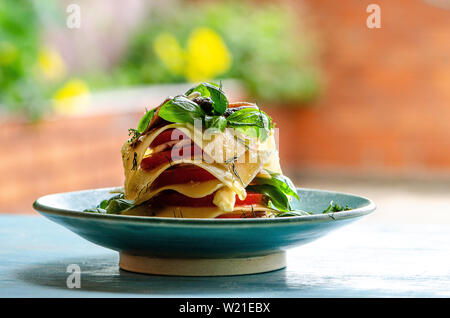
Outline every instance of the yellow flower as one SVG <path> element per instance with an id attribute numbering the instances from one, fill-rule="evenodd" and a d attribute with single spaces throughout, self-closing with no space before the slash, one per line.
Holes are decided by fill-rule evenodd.
<path id="1" fill-rule="evenodd" d="M 162 61 L 173 73 L 177 74 L 182 75 L 185 62 L 184 61 L 184 52 L 177 40 L 172 34 L 165 32 L 157 36 L 154 41 L 153 46 L 154 50 L 156 54 Z"/>
<path id="2" fill-rule="evenodd" d="M 218 34 L 214 30 L 207 28 L 196 28 L 191 34 L 188 40 L 187 55 L 187 66 L 185 75 L 188 80 L 193 81 L 200 81 L 214 78 L 217 75 L 225 73 L 231 66 L 231 55 L 226 45 Z"/>
<path id="3" fill-rule="evenodd" d="M 77 79 L 72 79 L 64 85 L 54 94 L 53 99 L 53 106 L 54 110 L 58 113 L 65 114 L 70 114 L 80 112 L 88 104 L 89 98 L 89 89 L 86 83 L 81 80 Z"/>
<path id="4" fill-rule="evenodd" d="M 183 75 L 186 79 L 193 82 L 207 80 L 211 79 L 218 75 L 225 73 L 231 67 L 231 54 L 221 37 L 214 30 L 203 27 L 193 30 L 188 39 L 187 48 L 183 49 L 175 37 L 171 34 L 166 32 L 162 33 L 156 37 L 153 44 L 153 48 L 156 54 L 171 72 L 179 75 Z"/>
<path id="5" fill-rule="evenodd" d="M 66 66 L 60 54 L 55 50 L 49 47 L 45 47 L 40 50 L 38 58 L 38 62 L 39 68 L 41 72 L 46 79 L 51 81 L 59 79 L 63 77 L 66 73 Z"/>

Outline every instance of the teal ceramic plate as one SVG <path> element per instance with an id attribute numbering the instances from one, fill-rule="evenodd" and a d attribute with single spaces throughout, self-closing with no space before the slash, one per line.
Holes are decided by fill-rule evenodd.
<path id="1" fill-rule="evenodd" d="M 145 273 L 173 275 L 229 275 L 262 272 L 285 267 L 285 250 L 310 242 L 375 210 L 375 204 L 367 198 L 349 194 L 311 189 L 297 189 L 301 200 L 293 202 L 295 208 L 316 213 L 312 215 L 280 218 L 258 219 L 194 219 L 107 215 L 85 212 L 83 210 L 97 205 L 99 201 L 111 197 L 110 188 L 45 195 L 34 202 L 33 207 L 44 216 L 92 242 L 101 246 L 120 252 L 120 268 Z M 321 213 L 328 205 L 331 200 L 341 205 L 348 205 L 353 210 L 326 214 Z"/>

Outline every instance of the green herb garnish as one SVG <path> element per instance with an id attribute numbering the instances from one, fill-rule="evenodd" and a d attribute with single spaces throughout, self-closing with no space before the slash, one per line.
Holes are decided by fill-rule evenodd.
<path id="1" fill-rule="evenodd" d="M 130 128 L 129 130 L 128 128 L 129 133 L 129 137 L 130 135 L 131 137 L 128 141 L 128 142 L 133 143 L 137 141 L 141 134 L 137 129 Z"/>
<path id="2" fill-rule="evenodd" d="M 269 173 L 271 177 L 272 178 L 267 178 L 259 177 L 255 178 L 253 182 L 256 184 L 264 184 L 273 186 L 279 189 L 283 193 L 289 196 L 291 196 L 299 200 L 299 196 L 298 195 L 295 187 L 291 180 L 287 177 L 281 174 L 275 173 Z"/>
<path id="3" fill-rule="evenodd" d="M 253 180 L 251 185 L 247 186 L 247 190 L 252 192 L 261 193 L 268 197 L 269 201 L 268 203 L 269 207 L 279 212 L 274 215 L 278 217 L 299 216 L 315 214 L 312 212 L 305 211 L 292 208 L 291 203 L 292 197 L 298 200 L 300 199 L 297 193 L 295 186 L 289 178 L 281 174 L 273 173 L 269 172 L 271 178 L 257 177 Z M 345 208 L 331 201 L 329 205 L 322 213 L 330 213 L 344 211 L 351 209 L 347 204 Z"/>
<path id="4" fill-rule="evenodd" d="M 227 121 L 225 117 L 223 116 L 205 116 L 205 123 L 206 129 L 208 129 L 213 132 L 223 132 L 225 129 L 227 125 Z"/>
<path id="5" fill-rule="evenodd" d="M 137 154 L 138 153 L 134 152 L 132 166 L 131 170 L 136 170 L 137 168 Z"/>
<path id="6" fill-rule="evenodd" d="M 246 135 L 259 138 L 262 142 L 267 138 L 273 126 L 271 118 L 258 108 L 241 108 L 235 111 L 227 111 L 229 103 L 227 98 L 220 86 L 214 83 L 208 83 L 204 82 L 190 89 L 183 95 L 179 95 L 169 100 L 162 105 L 158 113 L 161 118 L 167 121 L 175 123 L 187 123 L 194 124 L 194 120 L 201 120 L 203 125 L 214 132 L 222 132 L 228 127 L 241 132 Z M 136 130 L 133 129 L 133 136 L 130 140 L 134 141 L 138 139 L 141 134 L 145 133 L 154 115 L 154 110 L 148 112 L 142 117 Z M 192 95 L 193 93 L 197 93 L 196 97 Z"/>
<path id="7" fill-rule="evenodd" d="M 124 199 L 124 194 L 122 193 L 109 198 L 102 201 L 94 208 L 85 209 L 84 212 L 92 212 L 104 214 L 119 214 L 134 207 L 134 201 Z"/>
<path id="8" fill-rule="evenodd" d="M 243 133 L 250 136 L 256 137 L 263 141 L 267 138 L 272 128 L 272 121 L 270 117 L 265 113 L 259 109 L 251 108 L 243 108 L 227 116 L 227 125 L 230 127 L 242 132 Z"/>
<path id="9" fill-rule="evenodd" d="M 347 211 L 352 209 L 347 205 L 345 207 L 341 206 L 340 206 L 332 201 L 330 201 L 329 205 L 325 210 L 320 213 L 324 214 L 338 212 Z M 278 213 L 277 212 L 276 217 L 286 217 L 293 216 L 312 215 L 316 213 L 299 210 L 294 210 L 296 211 L 291 211 Z"/>
<path id="10" fill-rule="evenodd" d="M 212 102 L 212 109 L 206 114 L 211 115 L 222 115 L 228 107 L 229 102 L 225 95 L 220 86 L 214 83 L 207 83 L 205 82 L 187 91 L 184 95 L 188 96 L 194 92 L 199 92 L 202 97 L 209 97 Z"/>
<path id="11" fill-rule="evenodd" d="M 294 210 L 296 211 L 281 212 L 276 214 L 276 217 L 286 217 L 301 216 L 310 215 L 313 213 L 300 210 Z"/>
<path id="12" fill-rule="evenodd" d="M 288 212 L 293 210 L 290 204 L 291 198 L 299 199 L 296 189 L 291 180 L 287 177 L 281 174 L 273 173 L 269 173 L 271 178 L 257 177 L 253 180 L 251 185 L 247 186 L 247 190 L 258 193 L 261 193 L 265 195 L 269 198 L 269 206 L 274 209 L 281 212 Z"/>
<path id="13" fill-rule="evenodd" d="M 162 106 L 158 113 L 160 117 L 170 122 L 179 123 L 187 123 L 194 124 L 194 120 L 203 120 L 205 116 L 205 113 L 200 106 L 186 97 L 181 95 L 179 95 L 168 101 Z"/>
<path id="14" fill-rule="evenodd" d="M 328 207 L 322 212 L 323 214 L 327 213 L 338 212 L 344 211 L 351 210 L 347 204 L 345 207 L 345 208 L 342 206 L 337 205 L 339 204 L 332 202 L 334 201 L 330 201 L 330 203 Z"/>
<path id="15" fill-rule="evenodd" d="M 146 112 L 142 118 L 141 119 L 138 125 L 137 130 L 139 133 L 143 133 L 147 128 L 151 121 L 154 115 L 155 110 L 153 109 L 151 110 Z"/>
<path id="16" fill-rule="evenodd" d="M 153 110 L 147 111 L 146 111 L 144 115 L 140 120 L 138 124 L 137 129 L 131 128 L 128 130 L 131 137 L 128 141 L 128 142 L 133 144 L 137 142 L 139 138 L 147 129 L 154 115 L 155 111 L 154 108 Z"/>

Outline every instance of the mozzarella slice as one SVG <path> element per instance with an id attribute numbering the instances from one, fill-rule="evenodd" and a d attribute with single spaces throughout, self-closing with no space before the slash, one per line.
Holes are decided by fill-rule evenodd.
<path id="1" fill-rule="evenodd" d="M 179 160 L 165 163 L 150 171 L 145 171 L 140 168 L 140 164 L 151 142 L 162 132 L 168 129 L 175 128 L 180 130 L 195 142 L 199 137 L 199 132 L 192 125 L 186 124 L 171 124 L 158 129 L 140 139 L 139 143 L 133 147 L 130 143 L 126 142 L 122 148 L 122 156 L 125 175 L 125 182 L 124 186 L 125 196 L 128 200 L 133 200 L 136 205 L 148 200 L 156 194 L 160 192 L 158 189 L 151 189 L 151 185 L 162 172 L 172 166 L 181 163 L 194 164 L 204 169 L 212 174 L 224 185 L 230 188 L 238 195 L 241 200 L 244 200 L 246 196 L 245 188 L 261 169 L 265 163 L 270 159 L 271 151 L 267 150 L 251 152 L 235 138 L 232 138 L 230 131 L 225 130 L 224 134 L 219 134 L 212 138 L 206 134 L 200 134 L 202 148 L 207 155 L 220 162 L 207 162 L 196 159 L 183 158 Z M 200 192 L 195 194 L 193 190 L 190 194 L 196 197 L 200 196 Z M 218 148 L 223 150 L 215 153 Z M 223 158 L 226 162 L 222 162 Z M 232 161 L 228 160 L 236 159 Z"/>
<path id="2" fill-rule="evenodd" d="M 213 204 L 214 204 L 222 210 L 222 211 L 229 212 L 233 211 L 236 199 L 236 194 L 234 190 L 228 187 L 224 187 L 217 191 L 213 199 Z"/>
<path id="3" fill-rule="evenodd" d="M 201 198 L 211 194 L 224 187 L 224 185 L 220 180 L 216 179 L 217 180 L 213 180 L 201 182 L 192 182 L 184 184 L 177 184 L 169 185 L 157 188 L 150 188 L 148 195 L 149 197 L 153 197 L 163 191 L 168 190 L 173 190 L 186 196 L 192 198 Z"/>

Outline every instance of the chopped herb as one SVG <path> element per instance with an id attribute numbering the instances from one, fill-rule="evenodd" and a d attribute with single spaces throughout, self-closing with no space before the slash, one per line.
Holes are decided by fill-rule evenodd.
<path id="1" fill-rule="evenodd" d="M 331 201 L 329 205 L 325 210 L 320 213 L 325 214 L 346 211 L 351 210 L 351 209 L 348 205 L 344 206 L 346 207 L 340 206 L 332 201 Z M 312 215 L 316 213 L 299 210 L 295 210 L 293 211 L 277 213 L 275 217 L 286 217 L 293 216 Z M 330 214 L 330 217 L 334 219 L 334 215 Z"/>
<path id="2" fill-rule="evenodd" d="M 301 216 L 309 215 L 313 214 L 313 213 L 300 210 L 296 210 L 294 211 L 284 212 L 278 213 L 277 212 L 276 217 L 284 217 Z"/>
<path id="3" fill-rule="evenodd" d="M 138 153 L 134 152 L 133 161 L 131 170 L 136 170 L 137 168 L 137 154 Z"/>
<path id="4" fill-rule="evenodd" d="M 330 203 L 328 207 L 322 212 L 323 214 L 327 213 L 338 212 L 344 211 L 351 210 L 347 204 L 345 207 L 345 208 L 342 206 L 337 205 L 339 204 L 332 202 L 334 201 L 330 201 Z"/>
<path id="5" fill-rule="evenodd" d="M 254 211 L 253 205 L 252 203 L 251 208 L 253 217 L 256 218 L 256 215 Z"/>
<path id="6" fill-rule="evenodd" d="M 132 137 L 128 140 L 129 143 L 133 143 L 137 141 L 141 134 L 137 129 L 129 128 L 131 129 L 128 129 L 129 133 L 128 135 Z"/>
<path id="7" fill-rule="evenodd" d="M 244 185 L 244 184 L 239 174 L 238 175 L 236 168 L 234 160 L 231 164 L 232 168 L 233 174 L 238 178 L 242 185 Z M 236 158 L 235 156 L 234 158 Z"/>
<path id="8" fill-rule="evenodd" d="M 236 161 L 238 158 L 239 157 L 235 156 L 231 158 L 230 158 L 225 161 L 226 164 L 230 164 Z"/>
<path id="9" fill-rule="evenodd" d="M 172 162 L 171 158 L 166 155 L 165 156 L 165 157 L 167 160 L 170 166 L 171 168 L 172 166 Z"/>
<path id="10" fill-rule="evenodd" d="M 227 166 L 230 171 L 230 167 L 231 165 L 231 170 L 234 175 L 238 178 L 242 185 L 244 185 L 244 184 L 236 169 L 235 163 L 238 158 L 237 156 L 233 156 L 233 157 L 226 160 L 225 163 L 229 166 Z"/>

